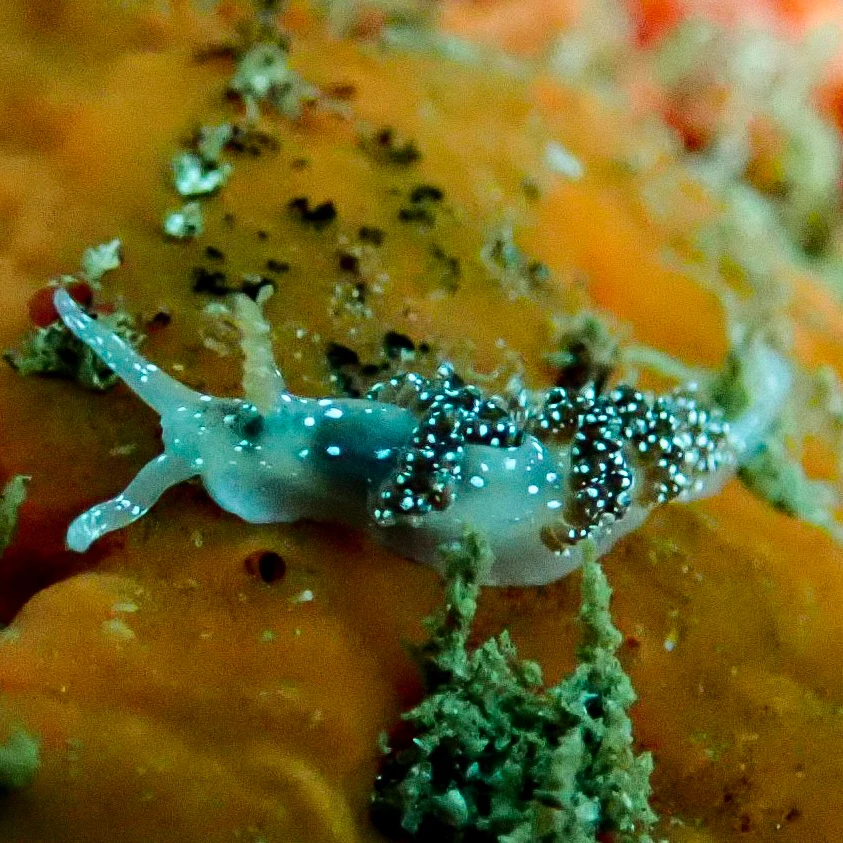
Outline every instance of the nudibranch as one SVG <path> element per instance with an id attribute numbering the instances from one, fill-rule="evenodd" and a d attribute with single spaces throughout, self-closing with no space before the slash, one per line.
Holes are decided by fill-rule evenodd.
<path id="1" fill-rule="evenodd" d="M 623 385 L 602 393 L 555 388 L 533 401 L 524 393 L 507 398 L 484 395 L 477 387 L 464 383 L 446 363 L 431 379 L 410 372 L 375 386 L 365 398 L 307 398 L 291 395 L 273 359 L 266 324 L 245 341 L 247 398 L 217 398 L 194 391 L 174 380 L 80 308 L 65 290 L 58 289 L 54 303 L 65 325 L 161 416 L 164 452 L 145 466 L 122 493 L 75 518 L 68 531 L 67 546 L 80 553 L 106 533 L 125 527 L 145 514 L 168 487 L 199 475 L 211 497 L 223 508 L 252 523 L 289 522 L 306 519 L 364 527 L 377 541 L 412 559 L 435 567 L 440 564 L 439 546 L 459 538 L 467 524 L 485 534 L 497 560 L 488 581 L 497 585 L 537 585 L 556 580 L 582 564 L 583 539 L 594 541 L 600 554 L 642 523 L 652 509 L 671 500 L 688 501 L 714 493 L 733 474 L 742 456 L 757 447 L 774 419 L 789 387 L 788 365 L 767 347 L 758 348 L 758 375 L 749 408 L 729 425 L 718 409 L 706 409 L 691 386 L 657 398 Z"/>

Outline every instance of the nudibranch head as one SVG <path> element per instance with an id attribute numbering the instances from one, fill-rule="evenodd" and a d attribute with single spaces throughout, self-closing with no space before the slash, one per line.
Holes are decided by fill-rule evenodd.
<path id="1" fill-rule="evenodd" d="M 706 408 L 689 387 L 658 398 L 621 385 L 601 394 L 591 386 L 575 392 L 556 387 L 533 402 L 522 393 L 510 397 L 490 396 L 463 381 L 444 363 L 431 379 L 411 372 L 378 385 L 363 399 L 302 398 L 289 393 L 272 359 L 268 326 L 253 312 L 252 330 L 243 344 L 248 380 L 259 399 L 221 398 L 200 394 L 173 380 L 87 314 L 60 288 L 54 302 L 63 322 L 161 416 L 165 451 L 145 466 L 122 494 L 89 510 L 71 523 L 68 546 L 81 552 L 102 535 L 141 518 L 169 486 L 199 475 L 213 499 L 227 510 L 250 522 L 287 522 L 303 519 L 338 521 L 366 528 L 375 539 L 418 561 L 435 566 L 440 563 L 439 545 L 459 538 L 467 524 L 485 534 L 497 558 L 488 580 L 495 584 L 538 584 L 557 579 L 580 564 L 586 540 L 602 552 L 641 523 L 652 509 L 671 500 L 690 500 L 716 491 L 771 424 L 786 391 L 786 368 L 775 355 L 759 365 L 772 373 L 769 387 L 730 428 L 719 411 Z M 253 303 L 235 304 L 245 314 Z"/>

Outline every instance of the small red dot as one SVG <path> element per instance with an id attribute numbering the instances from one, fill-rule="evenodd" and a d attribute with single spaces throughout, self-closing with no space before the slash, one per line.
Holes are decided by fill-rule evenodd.
<path id="1" fill-rule="evenodd" d="M 31 322 L 35 327 L 45 328 L 57 321 L 59 317 L 52 300 L 57 288 L 53 286 L 46 286 L 35 292 L 28 302 L 28 309 Z M 93 300 L 93 290 L 86 282 L 76 281 L 69 284 L 65 288 L 73 299 L 83 308 L 88 308 Z"/>

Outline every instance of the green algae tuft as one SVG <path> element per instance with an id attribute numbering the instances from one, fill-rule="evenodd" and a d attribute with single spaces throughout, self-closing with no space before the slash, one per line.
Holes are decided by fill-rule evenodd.
<path id="1" fill-rule="evenodd" d="M 61 322 L 57 321 L 47 326 L 34 329 L 24 340 L 20 348 L 3 352 L 3 357 L 15 371 L 24 376 L 36 375 L 53 376 L 73 380 L 88 389 L 95 391 L 106 391 L 115 385 L 118 379 L 114 374 L 89 347 L 80 341 Z M 139 346 L 144 336 L 136 329 L 133 317 L 124 311 L 116 310 L 110 314 L 98 314 L 98 320 L 132 346 Z"/>
<path id="2" fill-rule="evenodd" d="M 17 475 L 7 482 L 0 496 L 0 558 L 11 543 L 17 524 L 18 512 L 26 497 L 26 484 L 29 478 L 22 475 Z"/>
<path id="3" fill-rule="evenodd" d="M 0 791 L 8 791 L 22 788 L 30 784 L 40 766 L 40 740 L 19 728 L 14 730 L 5 743 L 0 745 Z"/>
<path id="4" fill-rule="evenodd" d="M 553 688 L 544 688 L 539 664 L 521 659 L 506 630 L 472 650 L 468 648 L 481 582 L 494 561 L 488 545 L 478 534 L 468 530 L 459 544 L 443 549 L 446 566 L 444 607 L 425 622 L 431 637 L 416 652 L 427 687 L 427 697 L 404 716 L 406 737 L 383 738 L 384 761 L 371 803 L 374 823 L 393 839 L 432 839 L 478 843 L 594 843 L 609 834 L 616 843 L 651 843 L 650 831 L 657 818 L 649 805 L 652 760 L 649 754 L 634 754 L 628 709 L 637 697 L 615 654 L 622 637 L 613 624 L 609 610 L 611 591 L 592 548 L 584 567 L 580 616 L 583 632 L 577 669 Z"/>

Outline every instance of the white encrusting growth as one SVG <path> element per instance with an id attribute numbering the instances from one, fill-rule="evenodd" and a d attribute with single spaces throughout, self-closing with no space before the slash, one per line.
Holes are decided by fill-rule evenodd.
<path id="1" fill-rule="evenodd" d="M 257 304 L 239 299 L 234 306 L 243 331 L 247 399 L 223 399 L 197 393 L 172 379 L 79 308 L 65 290 L 57 290 L 54 303 L 64 323 L 161 416 L 164 452 L 145 466 L 122 494 L 89 510 L 70 524 L 68 546 L 81 553 L 105 533 L 125 527 L 145 514 L 167 488 L 198 475 L 214 500 L 225 509 L 252 523 L 290 522 L 302 519 L 342 522 L 365 530 L 378 541 L 415 560 L 433 566 L 441 565 L 440 545 L 459 539 L 468 524 L 486 536 L 496 559 L 489 584 L 539 584 L 558 579 L 582 563 L 583 538 L 596 542 L 600 554 L 642 523 L 654 506 L 671 499 L 690 500 L 715 491 L 735 471 L 735 455 L 751 450 L 774 419 L 788 383 L 787 366 L 774 353 L 759 358 L 761 393 L 734 426 L 737 436 L 684 392 L 664 399 L 648 398 L 624 387 L 605 396 L 574 395 L 555 389 L 524 425 L 517 425 L 500 397 L 485 398 L 476 388 L 462 383 L 446 365 L 433 380 L 411 374 L 380 385 L 365 399 L 307 399 L 289 394 L 272 357 L 268 328 Z"/>

